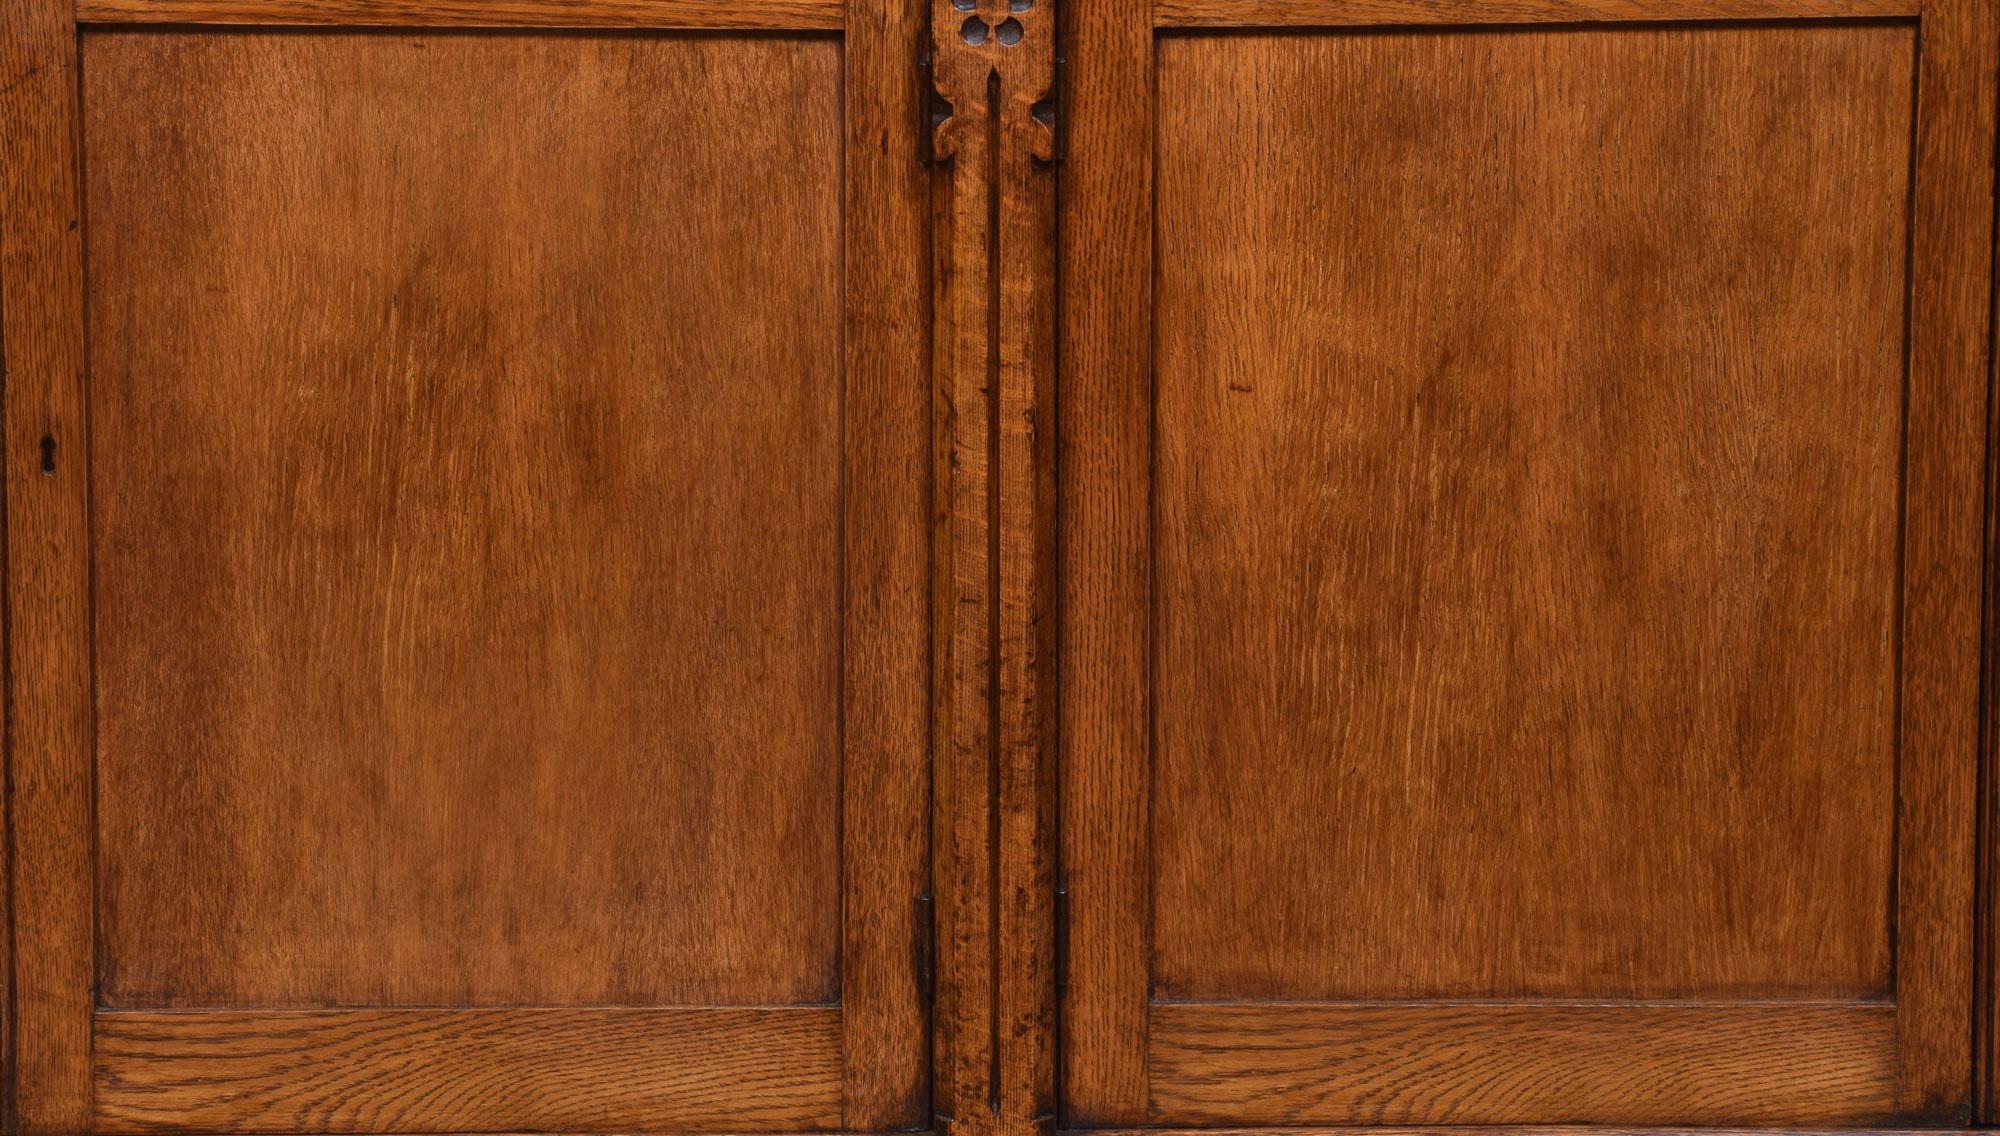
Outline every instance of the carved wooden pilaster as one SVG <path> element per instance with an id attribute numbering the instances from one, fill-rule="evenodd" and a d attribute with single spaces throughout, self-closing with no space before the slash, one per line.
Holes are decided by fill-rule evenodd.
<path id="1" fill-rule="evenodd" d="M 934 131 L 935 357 L 938 397 L 936 868 L 939 890 L 936 1109 L 940 1131 L 1024 1132 L 1050 1129 L 1054 1114 L 1053 621 L 1052 609 L 1054 198 L 1052 91 L 1055 54 L 1053 0 L 933 0 L 933 76 L 944 107 Z"/>

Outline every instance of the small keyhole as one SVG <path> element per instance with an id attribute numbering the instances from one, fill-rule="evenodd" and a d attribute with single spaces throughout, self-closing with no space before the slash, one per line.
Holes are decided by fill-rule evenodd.
<path id="1" fill-rule="evenodd" d="M 56 442 L 52 435 L 45 434 L 40 441 L 41 457 L 41 473 L 45 476 L 53 476 L 55 472 L 55 464 Z"/>

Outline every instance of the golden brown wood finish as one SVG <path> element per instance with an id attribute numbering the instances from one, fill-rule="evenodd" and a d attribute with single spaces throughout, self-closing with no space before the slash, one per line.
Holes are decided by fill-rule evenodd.
<path id="1" fill-rule="evenodd" d="M 1343 1127 L 1303 1126 L 1290 1128 L 1285 1136 L 1460 1136 L 1638 1136 L 1751 1136 L 1756 1133 L 1769 1133 L 1773 1130 L 1718 1127 L 1690 1128 L 1552 1125 L 1520 1126 L 1419 1126 L 1368 1125 Z M 1870 1136 L 1943 1136 L 1975 1132 L 1982 1129 L 1935 1127 L 1904 1129 L 1873 1127 L 1864 1129 L 1799 1127 L 1784 1130 L 1792 1136 L 1833 1136 L 1837 1133 L 1867 1132 Z M 1244 1136 L 1269 1129 L 1216 1127 L 1193 1129 L 1154 1128 L 1143 1130 L 1161 1136 L 1187 1136 L 1195 1131 L 1213 1136 Z M 1134 1136 L 1138 1129 L 1092 1129 L 1103 1136 Z"/>
<path id="2" fill-rule="evenodd" d="M 1995 776 L 1996 747 L 2000 747 L 2000 640 L 2000 490 L 2000 355 L 1989 348 L 1989 387 L 1987 441 L 1984 608 L 1982 620 L 1982 699 L 1979 825 L 1976 837 L 1976 903 L 1974 971 L 1974 1121 L 1989 1127 L 2000 1117 L 2000 777 Z M 2000 330 L 2000 225 L 1996 225 L 1995 285 L 1990 301 L 1995 307 L 1993 326 Z"/>
<path id="3" fill-rule="evenodd" d="M 1972 982 L 1968 916 L 1973 907 L 1974 800 L 1979 760 L 1980 589 L 1983 481 L 1986 453 L 1992 271 L 1995 106 L 1988 94 L 1996 85 L 1995 6 L 1984 0 L 1935 0 L 1924 8 L 1918 74 L 1908 360 L 1899 758 L 1902 770 L 1897 833 L 1898 904 L 1896 908 L 1899 1110 L 1906 1115 L 1958 1118 L 1968 1115 L 1970 1039 L 1966 1005 Z"/>
<path id="4" fill-rule="evenodd" d="M 1157 607 L 1154 990 L 1162 999 L 1872 997 L 1889 991 L 1897 526 L 1912 36 L 1909 27 L 1168 38 L 1159 45 Z M 1790 106 L 1807 109 L 1788 130 L 1771 125 Z"/>
<path id="5" fill-rule="evenodd" d="M 1496 0 L 1158 0 L 1155 19 L 1161 28 L 1225 27 L 1435 25 L 1473 26 L 1530 23 L 1609 23 L 1639 21 L 1703 21 L 1905 17 L 1920 14 L 1923 0 Z"/>
<path id="6" fill-rule="evenodd" d="M 924 674 L 934 681 L 940 922 L 939 1115 L 947 1125 L 1019 1131 L 1052 1123 L 1052 614 L 1064 614 L 1063 855 L 1072 888 L 1063 1075 L 1071 1124 L 1377 1122 L 1833 1123 L 1965 1116 L 1975 493 L 1985 439 L 1966 371 L 1982 369 L 1993 72 L 1985 0 L 1620 0 L 1478 5 L 1417 0 L 1161 0 L 1157 11 L 1078 0 L 1061 13 L 1073 61 L 1064 229 L 1062 577 L 1054 572 L 1052 144 L 1030 109 L 1048 89 L 1054 25 L 1048 0 L 969 14 L 1022 40 L 963 42 L 964 9 L 936 4 L 936 76 L 954 112 L 936 139 L 936 452 L 927 471 L 915 52 L 924 16 L 891 3 L 389 5 L 298 0 L 84 0 L 85 21 L 845 29 L 845 41 L 171 34 L 92 37 L 89 99 L 98 509 L 100 705 L 105 712 L 104 998 L 89 1054 L 90 847 L 84 630 L 84 465 L 62 440 L 47 496 L 19 461 L 80 398 L 60 379 L 77 272 L 55 227 L 76 187 L 14 157 L 67 146 L 64 30 L 9 40 L 5 248 L 14 664 L 34 634 L 36 677 L 14 683 L 15 882 L 57 885 L 22 925 L 24 1059 L 23 1121 L 58 1130 L 102 1129 L 894 1128 L 923 1122 Z M 1915 15 L 1913 22 L 1553 33 L 1167 38 L 1156 129 L 1153 27 L 1773 20 Z M 729 380 L 642 398 L 610 376 L 698 365 Z M 647 742 L 693 735 L 702 754 L 653 766 Z M 1383 374 L 1329 391 L 1316 357 Z M 937 523 L 933 607 L 924 608 L 925 510 Z M 283 755 L 304 801 L 258 780 Z M 176 910 L 168 876 L 216 884 Z M 1909 285 L 1908 402 L 1896 378 Z M 272 1009 L 391 1000 L 441 1008 Z M 760 262 L 795 272 L 747 296 Z M 730 258 L 686 253 L 723 230 Z"/>
<path id="7" fill-rule="evenodd" d="M 76 65 L 14 33 L 46 16 L 13 13 L 6 44 L 35 56 L 8 89 L 9 192 L 36 206 L 8 211 L 9 449 L 33 475 L 10 482 L 12 626 L 37 633 L 38 682 L 13 682 L 14 870 L 39 893 L 23 924 L 20 1119 L 24 1130 L 889 1130 L 927 1116 L 919 896 L 925 887 L 928 380 L 924 370 L 923 187 L 910 59 L 922 13 L 873 1 L 851 6 L 845 44 L 830 38 L 91 32 L 81 88 L 90 119 L 94 432 L 81 431 L 81 395 L 46 377 L 82 319 L 69 166 L 35 149 L 70 147 Z M 103 728 L 97 895 L 92 895 L 84 486 L 95 488 L 97 692 Z M 44 495 L 73 480 L 75 590 L 53 588 L 71 553 Z M 52 475 L 41 473 L 43 430 L 58 438 Z M 107 913 L 92 972 L 92 903 Z"/>
<path id="8" fill-rule="evenodd" d="M 1046 425 L 1053 405 L 1053 132 L 1036 105 L 1051 92 L 1054 53 L 1052 0 L 979 0 L 969 11 L 935 0 L 931 17 L 936 85 L 950 112 L 934 133 L 937 285 L 935 344 L 938 423 L 936 819 L 940 975 L 935 1109 L 940 1127 L 978 1132 L 1024 1132 L 1047 1127 L 1054 1116 L 1052 625 L 1049 600 L 1052 577 L 1053 438 Z"/>
<path id="9" fill-rule="evenodd" d="M 838 48 L 826 40 L 158 34 L 94 34 L 86 42 L 101 911 L 100 998 L 112 1008 L 829 1002 L 838 994 L 840 721 L 840 360 Z M 728 247 L 728 255 L 685 256 L 687 234 Z"/>
<path id="10" fill-rule="evenodd" d="M 1986 7 L 1941 3 L 1911 25 L 1886 23 L 1163 37 L 1158 57 L 1078 16 L 1070 60 L 1130 108 L 1159 82 L 1158 256 L 1144 230 L 1148 153 L 1118 123 L 1073 146 L 1066 176 L 1104 191 L 1065 204 L 1063 537 L 1065 578 L 1064 863 L 1073 914 L 1064 1013 L 1066 1123 L 1869 1123 L 1967 1116 L 1970 874 L 1986 294 L 1976 254 L 1989 241 L 1991 110 L 1961 97 L 1993 81 Z M 1156 306 L 1142 278 L 1094 282 L 1136 256 L 1158 266 Z M 1158 346 L 1158 401 L 1143 392 L 1147 338 Z M 1157 686 L 1128 664 L 1153 633 Z"/>
<path id="11" fill-rule="evenodd" d="M 92 717 L 88 639 L 88 475 L 77 151 L 75 30 L 67 0 L 9 0 L 0 37 L 0 280 L 0 340 L 5 349 L 4 426 L 7 556 L 7 727 L 11 956 L 7 1025 L 12 1039 L 8 1122 L 19 1132 L 79 1132 L 90 1124 L 90 1027 L 94 912 L 91 886 Z"/>
<path id="12" fill-rule="evenodd" d="M 729 1129 L 741 1131 L 838 1128 L 841 1095 L 840 1012 L 834 1008 L 724 1009 L 632 1009 L 389 1010 L 171 1013 L 120 1012 L 100 1017 L 95 1056 L 99 1131 L 138 1133 L 169 1126 L 211 1131 L 354 1132 L 504 1130 L 572 1131 Z"/>
<path id="13" fill-rule="evenodd" d="M 1463 1004 L 1330 1003 L 1264 1005 L 1161 1004 L 1151 1017 L 1152 1107 L 1181 1121 L 1286 1126 L 1299 1117 L 1338 1115 L 1363 1123 L 1403 1124 L 1595 1122 L 1611 1115 L 1635 1124 L 1840 1124 L 1895 1111 L 1896 1011 L 1885 1004 Z"/>
<path id="14" fill-rule="evenodd" d="M 842 49 L 845 120 L 844 310 L 846 385 L 841 427 L 845 441 L 844 527 L 842 955 L 843 1127 L 851 1132 L 926 1127 L 930 1117 L 929 978 L 930 910 L 917 902 L 930 888 L 930 546 L 932 397 L 929 368 L 928 177 L 921 163 L 924 94 L 909 74 L 927 29 L 927 11 L 909 0 L 848 0 Z"/>
<path id="15" fill-rule="evenodd" d="M 1081 1127 L 1148 1123 L 1146 1056 L 1150 949 L 1149 840 L 1151 597 L 1149 518 L 1151 471 L 1153 204 L 1152 8 L 1143 0 L 1065 0 L 1062 11 L 1065 72 L 1063 192 L 1059 214 L 1062 296 L 1059 345 L 1061 711 L 1059 745 L 1062 869 L 1067 892 L 1066 969 L 1062 1005 L 1062 1123 Z"/>
<path id="16" fill-rule="evenodd" d="M 76 19 L 84 23 L 161 24 L 488 27 L 654 28 L 749 30 L 838 30 L 844 27 L 844 0 L 514 0 L 77 0 Z M 870 6 L 859 3 L 864 14 Z"/>

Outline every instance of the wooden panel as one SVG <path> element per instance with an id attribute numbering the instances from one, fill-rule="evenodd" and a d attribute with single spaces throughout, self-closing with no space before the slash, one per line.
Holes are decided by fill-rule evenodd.
<path id="1" fill-rule="evenodd" d="M 1979 776 L 1980 597 L 1983 475 L 1988 443 L 1990 319 L 1993 223 L 1995 89 L 2000 51 L 1993 0 L 1934 0 L 1926 6 L 1917 79 L 1916 180 L 1912 236 L 1905 537 L 1896 953 L 1902 1114 L 1961 1124 L 1969 1115 L 1971 936 L 1976 783 Z"/>
<path id="2" fill-rule="evenodd" d="M 90 691 L 87 444 L 77 141 L 77 47 L 69 5 L 55 0 L 11 0 L 0 9 L 0 309 L 0 347 L 4 347 L 4 427 L 6 558 L 6 788 L 10 946 L 4 1026 L 11 1042 L 4 1080 L 9 1128 L 20 1133 L 77 1133 L 89 1124 L 89 1068 L 94 908 L 90 884 L 93 720 Z"/>
<path id="3" fill-rule="evenodd" d="M 1775 1130 L 1769 1128 L 1695 1127 L 1652 1127 L 1629 1125 L 1577 1125 L 1541 1124 L 1502 1126 L 1404 1126 L 1382 1125 L 1329 1126 L 1296 1126 L 1288 1128 L 1285 1136 L 1761 1136 L 1767 1136 Z M 1981 1129 L 1931 1127 L 1913 1128 L 1803 1126 L 1783 1129 L 1790 1136 L 1947 1136 L 1963 1136 Z M 1190 1136 L 1193 1132 L 1209 1136 L 1248 1136 L 1252 1133 L 1268 1133 L 1268 1129 L 1241 1127 L 1170 1128 L 1154 1127 L 1142 1130 L 1154 1136 Z M 1142 1129 L 1096 1129 L 1103 1136 L 1135 1136 Z"/>
<path id="4" fill-rule="evenodd" d="M 1913 35 L 1906 25 L 1166 39 L 1159 52 L 1157 907 L 1154 983 L 1166 997 L 1873 997 L 1889 992 L 1895 798 L 1897 567 Z"/>
<path id="5" fill-rule="evenodd" d="M 1990 398 L 1987 406 L 1983 605 L 1981 624 L 1981 687 L 1979 819 L 1975 855 L 1977 910 L 1974 949 L 1974 1123 L 1991 1126 L 2000 1115 L 2000 777 L 1995 777 L 1993 766 L 2000 743 L 2000 648 L 2000 443 L 2000 398 Z M 1989 390 L 2000 391 L 2000 356 L 1988 352 Z M 2000 287 L 1988 300 L 1994 305 L 1993 326 L 2000 329 Z M 2000 266 L 2000 234 L 1996 234 L 1995 266 Z"/>
<path id="6" fill-rule="evenodd" d="M 1154 16 L 1159 27 L 1435 25 L 1499 25 L 1503 24 L 1893 17 L 1917 15 L 1922 7 L 1921 0 L 1157 0 Z"/>
<path id="7" fill-rule="evenodd" d="M 1339 1115 L 1360 1123 L 1415 1124 L 1455 1123 L 1808 1124 L 1887 1114 L 1893 1107 L 1896 1069 L 1894 1008 L 1886 1005 L 1419 1005 L 1405 1004 L 1293 1006 L 1162 1005 L 1153 1013 L 1151 1057 L 1154 1115 L 1163 1124 L 1289 1124 L 1301 1117 Z"/>
<path id="8" fill-rule="evenodd" d="M 1149 0 L 1063 0 L 1060 11 L 1066 64 L 1062 107 L 1065 153 L 1058 216 L 1061 286 L 1058 326 L 1058 548 L 1060 861 L 1069 885 L 1065 969 L 1061 977 L 1060 1122 L 1067 1127 L 1147 1123 L 1146 1039 L 1150 947 L 1149 848 L 1151 572 L 1148 515 L 1151 487 L 1153 34 Z"/>
<path id="9" fill-rule="evenodd" d="M 1628 1125 L 1546 1125 L 1476 1126 L 1401 1126 L 1379 1125 L 1332 1126 L 1297 1126 L 1289 1128 L 1285 1136 L 1761 1136 L 1767 1136 L 1775 1130 L 1769 1128 L 1715 1127 L 1651 1127 Z M 1915 1128 L 1806 1126 L 1782 1130 L 1792 1136 L 1841 1136 L 1845 1134 L 1872 1136 L 1966 1136 L 1981 1129 L 1934 1127 Z M 1246 1127 L 1163 1128 L 1155 1127 L 1142 1130 L 1157 1136 L 1186 1136 L 1198 1132 L 1208 1136 L 1241 1136 L 1270 1130 Z M 1098 1129 L 1105 1136 L 1133 1136 L 1139 1129 Z"/>
<path id="10" fill-rule="evenodd" d="M 96 1020 L 97 1127 L 104 1132 L 148 1132 L 163 1126 L 214 1132 L 338 1132 L 510 1130 L 565 1131 L 830 1128 L 839 1125 L 839 1012 L 831 1008 L 747 1009 L 395 1010 L 106 1014 Z"/>
<path id="11" fill-rule="evenodd" d="M 538 27 L 838 30 L 843 26 L 843 0 L 513 0 L 76 0 L 76 18 L 84 23 L 271 25 Z"/>
<path id="12" fill-rule="evenodd" d="M 931 925 L 919 897 L 930 889 L 930 614 L 931 406 L 929 376 L 928 183 L 921 163 L 925 110 L 909 69 L 928 30 L 925 7 L 909 0 L 852 0 L 842 43 L 842 98 L 845 112 L 843 265 L 845 374 L 844 576 L 841 1001 L 844 1063 L 843 1130 L 868 1131 L 924 1127 L 930 1119 L 930 1017 L 924 970 L 929 967 Z"/>
<path id="13" fill-rule="evenodd" d="M 839 989 L 840 356 L 839 45 L 819 39 L 105 33 L 85 42 L 100 751 L 101 998 L 111 1007 L 825 1002 Z"/>

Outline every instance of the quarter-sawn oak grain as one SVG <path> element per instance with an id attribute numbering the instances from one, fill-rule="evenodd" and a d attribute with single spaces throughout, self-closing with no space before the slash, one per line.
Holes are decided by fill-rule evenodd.
<path id="1" fill-rule="evenodd" d="M 655 28 L 757 30 L 840 30 L 846 14 L 842 0 L 76 0 L 76 18 L 81 22 L 103 24 L 166 24 L 437 27 Z"/>
<path id="2" fill-rule="evenodd" d="M 1157 514 L 1158 612 L 1154 983 L 1163 998 L 1866 998 L 1888 992 L 1895 768 L 1895 630 L 1912 36 L 1907 26 L 1169 38 L 1160 45 Z"/>
<path id="3" fill-rule="evenodd" d="M 115 686 L 100 876 L 117 895 L 99 961 L 93 1108 L 88 970 L 77 981 L 79 1039 L 61 1058 L 82 1075 L 66 1129 L 353 1130 L 907 1129 L 926 1116 L 924 965 L 927 492 L 922 184 L 907 63 L 921 19 L 888 0 L 848 7 L 845 43 L 822 37 L 93 30 L 86 48 L 99 356 L 98 487 L 100 687 Z M 181 903 L 178 882 L 204 873 L 216 885 Z M 71 861 L 72 882 L 89 910 L 88 861 Z"/>
<path id="4" fill-rule="evenodd" d="M 621 37 L 185 34 L 94 34 L 85 44 L 99 754 L 100 997 L 112 1008 L 819 1002 L 839 992 L 840 355 L 838 51 L 826 40 Z"/>
<path id="5" fill-rule="evenodd" d="M 994 1136 L 1111 1125 L 1563 1124 L 1661 1136 L 1680 1126 L 1964 1123 L 1993 1024 L 1974 999 L 1974 830 L 1990 406 L 1994 9 L 1990 0 L 1170 0 L 1151 3 L 619 0 L 19 0 L 0 48 L 9 582 L 7 1123 L 17 1131 L 893 1130 L 937 1122 Z M 927 218 L 918 55 L 952 101 Z M 933 1033 L 923 890 L 936 884 L 945 937 Z M 587 27 L 832 32 L 835 36 L 574 36 Z M 964 12 L 1025 29 L 1019 45 L 960 39 Z M 649 380 L 706 368 L 726 381 L 649 400 Z M 344 35 L 378 26 L 546 31 Z M 1057 798 L 1067 905 L 1054 903 Z M 1053 13 L 1070 62 L 1053 91 Z"/>
<path id="6" fill-rule="evenodd" d="M 1060 632 L 1058 768 L 1061 858 L 1069 898 L 1061 1015 L 1061 1123 L 1079 1127 L 1147 1123 L 1146 1037 L 1150 986 L 1149 820 L 1152 573 L 1150 544 L 1153 230 L 1153 34 L 1148 0 L 1065 0 L 1061 13 L 1066 60 L 1062 129 L 1066 141 L 1058 219 L 1062 306 L 1058 326 L 1058 611 Z"/>
<path id="7" fill-rule="evenodd" d="M 1973 790 L 1989 269 L 1993 62 L 1992 5 L 1944 0 L 1879 21 L 1721 23 L 1699 3 L 1648 14 L 1644 26 L 1475 29 L 1494 9 L 1429 12 L 1427 30 L 1170 32 L 1151 50 L 1077 19 L 1070 68 L 1096 81 L 1081 105 L 1156 116 L 1152 131 L 1097 129 L 1065 172 L 1095 193 L 1065 200 L 1063 427 L 1064 868 L 1072 913 L 1064 996 L 1065 1120 L 1080 1124 L 1345 1124 L 1394 1118 L 1490 1123 L 1963 1123 L 1969 1112 Z M 1536 662 L 1536 609 L 1449 601 L 1507 576 L 1530 566 L 1558 597 Z M 1506 693 L 1548 662 L 1596 652 L 1565 689 Z M 1551 823 L 1623 800 L 1632 815 L 1592 834 Z M 1270 22 L 1361 23 L 1402 16 L 1350 6 Z M 1370 61 L 1300 86 L 1295 65 L 1344 53 Z M 1570 409 L 1522 395 L 1561 376 L 1582 361 Z M 1404 612 L 1443 635 L 1374 635 Z M 1119 582 L 1090 589 L 1066 573 L 1117 565 Z M 1385 843 L 1408 868 L 1391 879 L 1369 865 Z M 1339 407 L 1398 406 L 1404 411 L 1350 424 Z M 1637 730 L 1590 765 L 1588 738 Z M 1491 510 L 1491 524 L 1463 532 L 1437 519 Z M 1094 285 L 1135 256 L 1154 274 Z M 1340 725 L 1372 722 L 1380 735 L 1340 744 Z M 1152 637 L 1152 673 L 1120 667 Z M 1552 714 L 1552 728 L 1511 731 L 1521 715 Z M 1151 347 L 1160 389 L 1147 398 L 1143 355 Z M 1151 209 L 1157 232 L 1118 221 Z"/>
<path id="8" fill-rule="evenodd" d="M 11 957 L 7 985 L 5 1120 L 20 1132 L 81 1133 L 91 1124 L 89 1070 L 95 924 L 92 866 L 93 722 L 90 645 L 87 412 L 78 146 L 76 34 L 67 0 L 8 0 L 0 11 L 0 302 L 0 349 L 4 349 L 4 471 L 6 542 L 6 789 Z"/>
<path id="9" fill-rule="evenodd" d="M 1545 23 L 1610 23 L 1654 21 L 1795 20 L 1801 19 L 1907 17 L 1921 13 L 1922 0 L 1158 0 L 1155 6 L 1157 25 L 1163 28 L 1310 27 L 1406 25 L 1472 26 Z"/>
<path id="10" fill-rule="evenodd" d="M 842 955 L 840 964 L 843 1079 L 842 1127 L 852 1132 L 922 1127 L 930 1115 L 930 1018 L 926 980 L 931 928 L 918 898 L 930 890 L 930 621 L 931 395 L 929 383 L 928 177 L 921 163 L 922 96 L 908 72 L 928 23 L 921 5 L 900 0 L 850 0 L 842 45 L 844 128 L 843 315 L 845 348 L 843 571 Z"/>
<path id="11" fill-rule="evenodd" d="M 1995 99 L 2000 44 L 1992 34 L 1997 7 L 1989 0 L 1929 0 L 1920 27 L 1911 244 L 1903 577 L 1896 909 L 1899 1115 L 1960 1123 L 1969 1115 L 1971 936 L 1976 783 L 1979 777 L 1980 590 L 1984 476 L 1990 439 L 1986 426 L 1992 273 Z"/>
<path id="12" fill-rule="evenodd" d="M 494 1129 L 569 1131 L 813 1130 L 839 1127 L 841 1073 L 838 1010 L 828 1007 L 749 1009 L 673 1007 L 608 1009 L 394 1010 L 168 1013 L 124 1012 L 100 1016 L 95 1059 L 99 1132 L 140 1133 L 172 1128 L 217 1131 L 336 1133 Z"/>
<path id="13" fill-rule="evenodd" d="M 1493 1123 L 1650 1124 L 1759 1123 L 1782 1126 L 1885 1115 L 1894 1109 L 1895 1012 L 1884 1004 L 1588 1004 L 1438 1005 L 1331 1003 L 1281 1006 L 1165 1004 L 1155 1009 L 1150 1029 L 1154 1112 L 1169 1123 L 1288 1124 L 1300 1116 L 1339 1114 L 1360 1123 L 1406 1124 Z"/>

